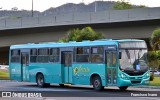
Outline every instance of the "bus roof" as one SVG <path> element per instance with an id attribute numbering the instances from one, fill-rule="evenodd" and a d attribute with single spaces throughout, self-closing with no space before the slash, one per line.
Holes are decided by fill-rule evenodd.
<path id="1" fill-rule="evenodd" d="M 14 49 L 18 48 L 16 49 L 25 48 L 38 48 L 53 47 L 71 47 L 78 46 L 76 47 L 80 46 L 78 47 L 83 46 L 87 46 L 102 45 L 118 45 L 118 42 L 132 42 L 130 41 L 135 42 L 133 41 L 137 42 L 140 41 L 138 42 L 142 41 L 141 42 L 145 40 L 130 39 L 120 40 L 104 39 L 100 39 L 102 40 L 88 41 L 85 40 L 81 42 L 71 41 L 66 43 L 60 42 L 48 42 L 38 43 L 34 43 L 22 44 L 14 45 L 10 46 L 10 49 Z"/>

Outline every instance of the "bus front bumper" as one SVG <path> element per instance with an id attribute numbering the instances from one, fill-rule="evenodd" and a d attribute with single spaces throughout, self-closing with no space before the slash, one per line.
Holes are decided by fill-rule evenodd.
<path id="1" fill-rule="evenodd" d="M 118 78 L 118 87 L 125 86 L 131 86 L 144 85 L 148 85 L 149 83 L 149 78 L 145 79 L 139 79 L 135 80 L 137 79 L 133 80 L 129 79 L 128 80 L 120 78 Z"/>

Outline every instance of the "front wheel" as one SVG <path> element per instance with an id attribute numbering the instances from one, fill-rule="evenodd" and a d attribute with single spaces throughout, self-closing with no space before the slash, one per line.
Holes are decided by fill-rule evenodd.
<path id="1" fill-rule="evenodd" d="M 129 86 L 121 86 L 123 87 L 119 87 L 119 88 L 121 91 L 125 91 L 128 87 Z"/>
<path id="2" fill-rule="evenodd" d="M 36 78 L 37 83 L 38 87 L 42 87 L 41 88 L 45 86 L 44 78 L 43 74 L 38 74 Z"/>
<path id="3" fill-rule="evenodd" d="M 50 87 L 50 83 L 45 83 L 45 87 Z"/>
<path id="4" fill-rule="evenodd" d="M 64 87 L 64 84 L 59 84 L 60 87 Z"/>
<path id="5" fill-rule="evenodd" d="M 92 82 L 94 90 L 99 91 L 103 90 L 104 88 L 104 86 L 102 86 L 102 82 L 99 76 L 95 76 L 93 80 L 93 84 Z"/>

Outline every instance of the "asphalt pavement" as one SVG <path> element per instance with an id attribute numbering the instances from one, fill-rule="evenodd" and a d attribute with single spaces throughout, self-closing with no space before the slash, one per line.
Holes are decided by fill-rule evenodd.
<path id="1" fill-rule="evenodd" d="M 52 83 L 50 87 L 43 88 L 39 88 L 35 83 L 24 82 L 8 81 L 3 80 L 5 81 L 0 81 L 0 98 L 1 96 L 0 100 L 13 100 L 11 99 L 18 100 L 22 99 L 25 100 L 31 99 L 40 100 L 72 100 L 70 99 L 79 100 L 83 100 L 81 99 L 88 100 L 118 100 L 116 99 L 120 100 L 123 99 L 123 100 L 127 99 L 131 100 L 135 100 L 136 97 L 136 100 L 160 100 L 160 89 L 159 87 L 155 88 L 141 87 L 130 87 L 125 91 L 121 91 L 116 87 L 105 87 L 105 89 L 104 90 L 100 92 L 96 91 L 93 90 L 92 86 L 73 85 L 66 85 L 63 87 L 58 86 L 60 85 L 53 84 Z M 7 93 L 12 95 L 10 96 L 12 97 L 7 97 L 6 95 Z M 3 98 L 2 95 L 2 91 L 3 93 Z"/>

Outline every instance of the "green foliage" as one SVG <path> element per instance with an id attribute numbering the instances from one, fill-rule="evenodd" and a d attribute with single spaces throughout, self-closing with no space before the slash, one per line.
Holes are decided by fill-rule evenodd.
<path id="1" fill-rule="evenodd" d="M 160 50 L 160 28 L 156 29 L 155 29 L 152 34 L 151 36 L 151 40 L 150 40 L 152 48 L 154 49 L 152 50 Z"/>
<path id="2" fill-rule="evenodd" d="M 145 8 L 147 6 L 144 5 L 140 5 L 139 8 Z"/>
<path id="3" fill-rule="evenodd" d="M 153 81 L 154 79 L 154 74 L 151 74 L 150 77 L 150 81 Z"/>
<path id="4" fill-rule="evenodd" d="M 152 81 L 150 81 L 149 85 L 152 86 L 160 86 L 160 77 L 154 77 L 154 80 Z"/>
<path id="5" fill-rule="evenodd" d="M 158 68 L 160 65 L 160 51 L 150 51 L 149 54 L 149 65 L 152 69 L 153 70 L 158 69 Z"/>
<path id="6" fill-rule="evenodd" d="M 157 59 L 160 60 L 160 51 L 156 51 L 157 53 Z"/>
<path id="7" fill-rule="evenodd" d="M 95 32 L 91 27 L 86 27 L 82 29 L 81 30 L 77 28 L 75 29 L 71 29 L 73 30 L 68 31 L 67 36 L 65 38 L 58 40 L 61 42 L 78 41 L 76 42 L 79 42 L 85 40 L 90 40 L 91 41 L 99 39 L 103 39 L 104 37 L 102 33 Z"/>
<path id="8" fill-rule="evenodd" d="M 128 2 L 125 2 L 125 0 L 120 0 L 122 1 L 117 1 L 115 5 L 112 7 L 116 10 L 120 10 L 127 9 L 132 9 L 132 5 Z"/>
<path id="9" fill-rule="evenodd" d="M 156 60 L 157 60 L 157 53 L 153 51 L 150 51 L 149 54 L 149 62 Z"/>
<path id="10" fill-rule="evenodd" d="M 8 80 L 9 78 L 9 73 L 7 72 L 0 71 L 0 80 Z"/>

